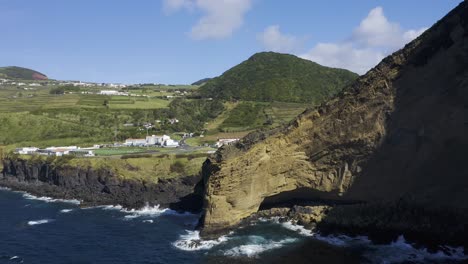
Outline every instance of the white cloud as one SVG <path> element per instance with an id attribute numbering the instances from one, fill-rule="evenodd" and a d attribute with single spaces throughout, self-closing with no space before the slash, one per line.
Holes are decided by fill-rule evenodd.
<path id="1" fill-rule="evenodd" d="M 404 31 L 398 23 L 390 22 L 385 16 L 382 7 L 376 7 L 370 11 L 367 17 L 363 19 L 358 27 L 353 30 L 350 37 L 345 41 L 337 43 L 319 43 L 306 53 L 301 55 L 302 58 L 311 60 L 323 65 L 348 69 L 357 73 L 363 74 L 382 60 L 385 56 L 398 49 L 424 32 L 428 28 L 414 29 Z"/>
<path id="2" fill-rule="evenodd" d="M 197 10 L 203 13 L 202 17 L 199 20 L 192 28 L 190 34 L 191 37 L 198 40 L 209 39 L 221 39 L 231 36 L 235 30 L 239 29 L 243 24 L 245 14 L 250 10 L 253 0 L 164 0 L 164 9 L 168 14 L 182 9 L 193 10 Z"/>
<path id="3" fill-rule="evenodd" d="M 286 35 L 280 32 L 280 29 L 278 25 L 268 26 L 262 33 L 257 34 L 257 39 L 264 47 L 266 49 L 270 51 L 281 52 L 292 52 L 298 49 L 302 45 L 303 41 L 294 36 L 290 35 Z"/>
<path id="4" fill-rule="evenodd" d="M 405 44 L 411 41 L 416 38 L 429 28 L 425 27 L 418 30 L 410 30 L 406 31 L 403 35 L 404 44 Z"/>
<path id="5" fill-rule="evenodd" d="M 307 53 L 301 56 L 301 57 L 329 67 L 342 68 L 347 69 L 360 74 L 364 73 L 383 59 L 386 56 L 383 52 L 368 48 L 357 48 L 349 43 L 319 43 Z"/>

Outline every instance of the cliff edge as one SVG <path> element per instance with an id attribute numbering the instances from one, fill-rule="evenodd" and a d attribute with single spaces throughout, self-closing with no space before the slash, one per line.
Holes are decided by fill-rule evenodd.
<path id="1" fill-rule="evenodd" d="M 236 225 L 243 219 L 258 211 L 262 204 L 297 199 L 331 201 L 335 203 L 376 203 L 390 204 L 403 199 L 411 205 L 417 205 L 424 209 L 451 208 L 464 214 L 468 208 L 468 107 L 468 3 L 464 1 L 440 21 L 402 49 L 388 57 L 330 101 L 317 108 L 307 110 L 287 127 L 266 133 L 256 133 L 248 136 L 235 146 L 229 146 L 220 150 L 203 165 L 203 179 L 205 187 L 204 212 L 201 221 L 205 235 L 222 232 Z"/>

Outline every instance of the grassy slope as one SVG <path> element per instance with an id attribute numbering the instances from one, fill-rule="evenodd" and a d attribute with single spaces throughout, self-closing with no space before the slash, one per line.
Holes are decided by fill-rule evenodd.
<path id="1" fill-rule="evenodd" d="M 172 100 L 156 98 L 116 96 L 89 95 L 75 94 L 53 95 L 48 92 L 54 87 L 35 87 L 31 90 L 26 90 L 13 86 L 0 86 L 0 144 L 8 145 L 13 144 L 24 146 L 31 145 L 41 147 L 55 145 L 86 145 L 97 143 L 112 142 L 114 137 L 114 131 L 117 127 L 124 137 L 128 136 L 123 124 L 129 122 L 142 121 L 151 121 L 151 118 L 155 119 L 152 113 L 156 110 L 167 109 Z M 104 106 L 104 101 L 108 101 L 108 107 Z M 137 132 L 142 135 L 146 135 L 146 131 L 142 132 Z"/>
<path id="2" fill-rule="evenodd" d="M 211 144 L 215 142 L 220 138 L 240 138 L 257 129 L 270 128 L 286 124 L 292 120 L 298 115 L 303 112 L 306 108 L 311 106 L 310 104 L 296 103 L 272 102 L 256 102 L 247 101 L 243 102 L 225 102 L 225 111 L 216 118 L 206 124 L 205 127 L 206 132 L 202 138 L 198 137 L 187 139 L 186 143 L 192 146 L 198 146 L 206 143 Z"/>
<path id="3" fill-rule="evenodd" d="M 336 94 L 346 85 L 350 83 L 358 77 L 358 75 L 346 70 L 325 67 L 313 62 L 290 55 L 270 52 L 263 52 L 254 55 L 242 63 L 232 68 L 219 77 L 212 79 L 198 89 L 200 94 L 207 97 L 256 101 L 270 101 L 297 102 L 318 104 Z"/>
<path id="4" fill-rule="evenodd" d="M 131 158 L 109 157 L 80 158 L 60 157 L 31 156 L 27 155 L 21 155 L 21 159 L 47 160 L 54 165 L 64 165 L 84 167 L 89 167 L 95 169 L 107 169 L 113 171 L 119 178 L 130 179 L 145 180 L 149 182 L 156 182 L 160 179 L 165 178 L 170 178 L 182 176 L 195 175 L 199 173 L 202 164 L 206 159 L 207 154 L 177 155 L 168 154 L 164 155 Z"/>

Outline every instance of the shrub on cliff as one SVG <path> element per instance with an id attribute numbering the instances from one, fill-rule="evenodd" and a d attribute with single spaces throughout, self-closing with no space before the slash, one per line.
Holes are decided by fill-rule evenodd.
<path id="1" fill-rule="evenodd" d="M 174 173 L 183 174 L 185 173 L 185 166 L 181 161 L 177 160 L 170 166 L 170 171 Z"/>

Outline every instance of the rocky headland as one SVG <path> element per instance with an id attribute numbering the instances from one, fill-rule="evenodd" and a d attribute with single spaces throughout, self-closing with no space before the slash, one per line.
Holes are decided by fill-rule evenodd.
<path id="1" fill-rule="evenodd" d="M 468 102 L 468 3 L 464 1 L 436 24 L 402 49 L 389 56 L 333 99 L 318 107 L 306 111 L 286 127 L 272 131 L 251 133 L 236 145 L 223 147 L 203 164 L 204 207 L 201 222 L 204 237 L 216 236 L 239 225 L 243 220 L 255 214 L 266 204 L 272 207 L 297 200 L 333 205 L 315 224 L 322 233 L 342 232 L 354 234 L 366 234 L 382 240 L 393 239 L 402 234 L 413 240 L 425 243 L 463 245 L 467 248 L 468 224 Z M 306 222 L 310 218 L 302 217 L 298 221 Z M 285 209 L 284 214 L 290 214 L 291 209 Z"/>
<path id="2" fill-rule="evenodd" d="M 200 179 L 200 175 L 195 175 L 165 179 L 159 179 L 156 183 L 133 179 L 124 179 L 117 176 L 111 169 L 74 166 L 66 165 L 57 166 L 46 161 L 35 161 L 18 158 L 7 158 L 3 161 L 3 170 L 0 176 L 0 186 L 8 187 L 17 190 L 25 191 L 38 196 L 44 196 L 63 199 L 76 199 L 81 200 L 81 206 L 88 206 L 118 204 L 126 208 L 140 208 L 146 205 L 154 206 L 158 205 L 164 208 L 169 208 L 180 211 L 200 212 L 202 201 L 201 196 L 194 192 L 195 186 Z"/>

